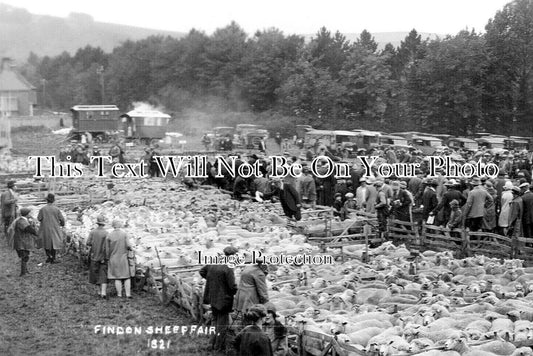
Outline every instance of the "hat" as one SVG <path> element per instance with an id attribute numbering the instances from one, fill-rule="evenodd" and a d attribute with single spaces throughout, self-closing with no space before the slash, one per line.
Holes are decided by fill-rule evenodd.
<path id="1" fill-rule="evenodd" d="M 233 255 L 237 253 L 238 251 L 239 250 L 235 247 L 233 246 L 229 246 L 225 248 L 224 247 L 223 253 L 227 256 Z"/>
<path id="2" fill-rule="evenodd" d="M 521 192 L 520 188 L 515 186 L 513 186 L 511 190 L 512 190 L 512 193 L 520 194 Z"/>
<path id="3" fill-rule="evenodd" d="M 273 316 L 278 316 L 277 311 L 275 306 L 272 302 L 268 302 L 264 304 L 264 305 L 267 311 L 267 313 L 271 313 L 275 315 Z"/>
<path id="4" fill-rule="evenodd" d="M 105 217 L 103 215 L 99 215 L 96 220 L 96 223 L 99 225 L 105 225 L 106 221 L 105 222 Z"/>
<path id="5" fill-rule="evenodd" d="M 476 186 L 481 184 L 481 182 L 479 178 L 473 178 L 470 183 L 471 185 Z"/>
<path id="6" fill-rule="evenodd" d="M 354 197 L 354 194 L 350 192 L 349 192 L 345 194 L 345 197 L 349 199 Z"/>
<path id="7" fill-rule="evenodd" d="M 459 201 L 455 199 L 454 199 L 450 202 L 450 206 L 452 207 L 456 207 L 459 206 Z"/>
<path id="8" fill-rule="evenodd" d="M 505 182 L 505 183 L 503 187 L 503 190 L 510 190 L 514 187 L 513 186 L 512 182 L 509 181 Z"/>
<path id="9" fill-rule="evenodd" d="M 334 198 L 336 199 L 338 197 L 342 197 L 342 194 L 340 193 L 335 193 Z"/>
<path id="10" fill-rule="evenodd" d="M 520 183 L 519 188 L 529 188 L 529 184 L 525 182 L 521 184 Z"/>
<path id="11" fill-rule="evenodd" d="M 53 203 L 55 200 L 55 195 L 52 193 L 48 193 L 48 195 L 46 197 L 46 201 L 49 203 Z"/>
<path id="12" fill-rule="evenodd" d="M 437 182 L 432 178 L 426 178 L 426 181 L 425 179 L 424 184 L 428 185 L 433 186 L 437 185 Z"/>
<path id="13" fill-rule="evenodd" d="M 384 183 L 384 181 L 382 180 L 376 180 L 374 184 L 374 185 L 378 186 L 382 186 Z"/>
<path id="14" fill-rule="evenodd" d="M 457 181 L 455 179 L 451 179 L 443 185 L 448 186 L 454 186 L 458 185 Z"/>
<path id="15" fill-rule="evenodd" d="M 376 178 L 371 176 L 371 178 L 370 176 L 367 180 L 368 184 L 374 184 L 376 182 Z"/>
<path id="16" fill-rule="evenodd" d="M 15 181 L 11 180 L 12 181 L 8 181 L 7 184 L 7 188 L 13 188 L 15 185 Z"/>
<path id="17" fill-rule="evenodd" d="M 401 188 L 405 188 L 403 189 L 407 188 L 407 183 L 404 181 L 400 181 L 399 185 L 400 187 Z"/>
<path id="18" fill-rule="evenodd" d="M 359 179 L 359 182 L 367 182 L 367 178 L 365 177 L 363 177 Z"/>
<path id="19" fill-rule="evenodd" d="M 121 228 L 123 225 L 121 221 L 119 220 L 113 220 L 112 223 L 112 227 L 115 228 Z"/>
<path id="20" fill-rule="evenodd" d="M 20 214 L 23 216 L 27 216 L 31 211 L 31 209 L 26 207 L 24 207 L 20 209 Z"/>
<path id="21" fill-rule="evenodd" d="M 398 181 L 393 181 L 391 184 L 392 187 L 400 187 L 400 182 Z"/>
<path id="22" fill-rule="evenodd" d="M 488 188 L 493 188 L 493 186 L 492 182 L 491 182 L 487 180 L 485 183 L 485 186 Z"/>

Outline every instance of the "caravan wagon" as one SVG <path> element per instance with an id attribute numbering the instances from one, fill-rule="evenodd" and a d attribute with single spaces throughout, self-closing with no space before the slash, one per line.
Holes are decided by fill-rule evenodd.
<path id="1" fill-rule="evenodd" d="M 167 127 L 170 121 L 171 116 L 162 112 L 153 110 L 133 110 L 125 114 L 121 115 L 121 122 L 125 137 L 129 139 L 135 139 L 147 144 L 156 142 L 164 137 L 167 131 Z"/>

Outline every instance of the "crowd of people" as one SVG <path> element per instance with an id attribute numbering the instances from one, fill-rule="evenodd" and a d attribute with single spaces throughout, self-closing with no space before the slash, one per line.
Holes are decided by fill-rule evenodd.
<path id="1" fill-rule="evenodd" d="M 225 264 L 203 266 L 199 273 L 206 280 L 203 299 L 203 303 L 210 306 L 211 325 L 216 326 L 216 334 L 212 336 L 210 347 L 216 351 L 226 351 L 231 344 L 240 356 L 256 355 L 263 356 L 284 356 L 289 355 L 289 351 L 286 327 L 279 321 L 275 306 L 269 300 L 266 278 L 269 272 L 267 266 L 261 263 L 254 263 L 248 258 L 247 264 L 241 272 L 239 284 L 237 286 L 234 270 Z M 224 256 L 231 256 L 238 253 L 238 249 L 232 246 L 228 246 L 223 250 Z"/>
<path id="2" fill-rule="evenodd" d="M 438 170 L 435 176 L 428 176 L 428 159 L 415 150 L 393 149 L 373 150 L 368 154 L 378 157 L 370 175 L 355 156 L 346 160 L 328 151 L 325 146 L 318 146 L 315 152 L 312 148 L 298 156 L 285 155 L 289 164 L 299 164 L 302 168 L 300 177 L 287 176 L 282 179 L 272 177 L 270 162 L 263 154 L 238 155 L 235 164 L 236 170 L 243 163 L 255 164 L 260 159 L 262 177 L 232 177 L 224 166 L 218 167 L 218 160 L 208 164 L 208 177 L 197 182 L 199 184 L 209 184 L 232 192 L 234 198 L 239 200 L 248 197 L 260 202 L 271 199 L 279 200 L 286 215 L 296 220 L 301 219 L 301 208 L 332 207 L 335 216 L 342 220 L 346 219 L 357 210 L 377 214 L 381 233 L 385 233 L 388 217 L 403 221 L 432 224 L 450 228 L 468 228 L 473 231 L 481 230 L 506 235 L 533 237 L 533 203 L 531 199 L 531 155 L 526 152 L 511 152 L 504 154 L 493 154 L 483 149 L 476 152 L 464 151 L 442 151 L 440 155 L 453 157 L 457 161 L 486 164 L 492 163 L 500 167 L 496 178 L 480 177 L 465 178 L 461 177 L 452 178 L 444 176 L 444 170 Z M 382 163 L 403 163 L 420 163 L 412 177 L 380 177 L 376 169 Z M 353 162 L 348 176 L 338 178 L 332 173 L 326 176 L 331 161 Z M 321 156 L 317 170 L 323 178 L 314 175 L 309 163 L 314 159 Z M 222 176 L 217 175 L 220 169 Z"/>
<path id="3" fill-rule="evenodd" d="M 46 197 L 46 205 L 40 208 L 34 220 L 31 215 L 32 211 L 30 207 L 19 207 L 16 185 L 14 181 L 9 181 L 5 192 L 0 195 L 1 215 L 7 245 L 14 249 L 20 259 L 20 277 L 28 274 L 28 263 L 31 252 L 43 248 L 46 255 L 45 263 L 54 264 L 59 262 L 57 258 L 58 252 L 63 250 L 66 242 L 65 219 L 61 211 L 55 204 L 55 194 L 49 193 Z M 127 298 L 131 298 L 131 277 L 135 276 L 135 264 L 132 246 L 127 235 L 122 229 L 122 222 L 116 219 L 111 223 L 113 230 L 110 232 L 104 228 L 106 223 L 104 216 L 98 216 L 96 222 L 97 227 L 90 232 L 87 242 L 89 261 L 89 282 L 98 286 L 98 294 L 102 299 L 107 299 L 107 285 L 109 280 L 114 280 L 118 298 L 122 297 L 123 288 Z"/>

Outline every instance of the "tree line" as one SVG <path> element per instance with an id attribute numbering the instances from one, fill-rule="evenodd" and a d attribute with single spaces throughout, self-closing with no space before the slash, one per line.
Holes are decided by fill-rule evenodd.
<path id="1" fill-rule="evenodd" d="M 137 41 L 124 42 L 110 53 L 90 46 L 80 49 L 73 55 L 66 52 L 54 57 L 30 55 L 23 67 L 23 74 L 39 88 L 46 84 L 45 97 L 39 101 L 49 107 L 63 110 L 77 104 L 100 104 L 104 93 L 105 101 L 127 110 L 134 101 L 147 101 L 175 112 L 188 108 L 261 113 L 272 113 L 289 117 L 299 123 L 307 123 L 317 128 L 351 129 L 356 128 L 392 131 L 411 130 L 460 135 L 482 131 L 510 134 L 533 135 L 533 74 L 533 0 L 514 0 L 488 21 L 484 33 L 468 30 L 433 40 L 424 39 L 413 29 L 397 48 L 390 44 L 381 49 L 366 29 L 355 42 L 348 41 L 344 35 L 321 28 L 311 40 L 306 42 L 302 36 L 285 34 L 276 28 L 258 31 L 250 37 L 235 21 L 209 35 L 193 29 L 183 38 L 156 36 Z"/>

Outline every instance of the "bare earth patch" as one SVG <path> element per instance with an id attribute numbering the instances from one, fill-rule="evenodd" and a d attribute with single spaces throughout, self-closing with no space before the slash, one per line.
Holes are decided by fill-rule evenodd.
<path id="1" fill-rule="evenodd" d="M 145 292 L 133 294 L 133 299 L 127 300 L 117 298 L 114 288 L 110 288 L 108 301 L 99 299 L 94 286 L 89 284 L 86 271 L 81 269 L 77 260 L 71 255 L 64 256 L 59 264 L 36 266 L 45 260 L 44 252 L 40 251 L 31 254 L 29 266 L 30 275 L 19 278 L 19 261 L 15 252 L 7 249 L 3 241 L 0 245 L 0 355 L 206 355 L 208 336 L 193 336 L 177 334 L 161 335 L 112 335 L 95 334 L 94 325 L 136 326 L 144 328 L 152 326 L 196 325 L 187 316 L 172 306 L 163 307 L 153 295 Z M 150 339 L 162 339 L 165 343 L 170 342 L 168 349 L 153 349 L 149 344 Z"/>

